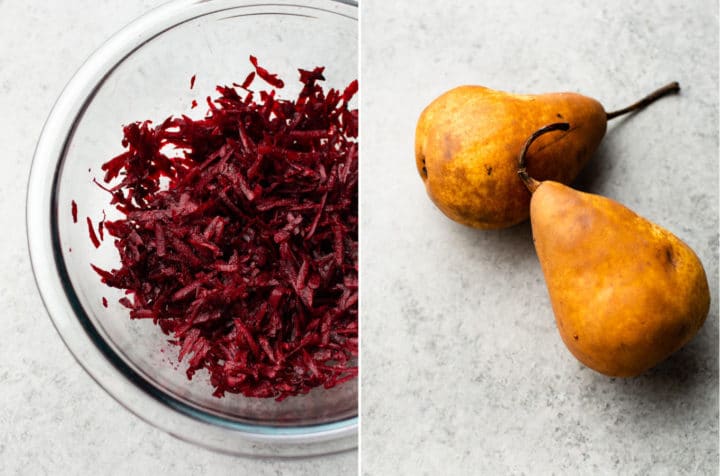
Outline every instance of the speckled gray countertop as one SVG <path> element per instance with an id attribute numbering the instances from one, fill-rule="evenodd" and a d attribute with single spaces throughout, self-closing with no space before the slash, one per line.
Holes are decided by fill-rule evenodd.
<path id="1" fill-rule="evenodd" d="M 577 475 L 710 475 L 718 472 L 718 9 L 715 1 L 506 1 L 386 2 L 362 1 L 362 119 L 361 202 L 363 354 L 362 473 L 369 475 L 478 474 Z M 609 379 L 583 367 L 570 355 L 559 338 L 527 223 L 502 231 L 477 231 L 451 222 L 430 203 L 414 165 L 414 125 L 423 107 L 444 91 L 460 84 L 478 84 L 519 93 L 576 91 L 599 99 L 609 110 L 619 108 L 673 79 L 681 82 L 682 94 L 664 99 L 644 111 L 611 124 L 603 144 L 576 186 L 614 198 L 679 235 L 697 251 L 706 268 L 713 294 L 708 322 L 691 344 L 651 372 L 633 380 Z"/>
<path id="2" fill-rule="evenodd" d="M 276 475 L 352 475 L 357 473 L 357 451 L 312 459 L 280 461 L 238 458 L 217 454 L 178 440 L 143 422 L 123 408 L 90 379 L 64 346 L 46 314 L 32 277 L 25 238 L 24 209 L 25 189 L 33 151 L 44 121 L 65 84 L 86 58 L 113 33 L 138 16 L 164 2 L 160 0 L 91 0 L 51 1 L 0 0 L 0 143 L 2 147 L 0 234 L 0 301 L 3 305 L 0 349 L 0 475 L 215 475 L 238 474 Z"/>

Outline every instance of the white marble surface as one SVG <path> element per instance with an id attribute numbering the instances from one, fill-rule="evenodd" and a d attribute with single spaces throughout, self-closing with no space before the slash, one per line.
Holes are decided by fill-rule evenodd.
<path id="1" fill-rule="evenodd" d="M 508 474 L 571 474 L 710 475 L 718 472 L 718 10 L 717 1 L 509 1 L 503 0 L 426 2 L 362 0 L 362 10 L 362 300 L 363 329 L 362 470 L 364 475 Z M 428 200 L 413 161 L 414 124 L 423 107 L 442 92 L 465 82 L 518 92 L 577 91 L 600 99 L 611 111 L 672 80 L 679 80 L 683 94 L 665 99 L 631 117 L 613 122 L 597 155 L 577 183 L 580 188 L 615 198 L 681 236 L 697 251 L 705 265 L 712 290 L 712 305 L 707 323 L 692 343 L 653 371 L 633 380 L 608 379 L 581 366 L 566 350 L 557 333 L 528 223 L 503 231 L 476 231 L 448 221 Z"/>
<path id="2" fill-rule="evenodd" d="M 313 459 L 281 461 L 238 458 L 217 454 L 180 441 L 141 421 L 123 408 L 95 384 L 74 360 L 51 325 L 34 284 L 25 242 L 24 203 L 25 189 L 34 147 L 47 114 L 66 83 L 85 58 L 113 33 L 133 19 L 163 2 L 155 0 L 91 0 L 51 1 L 0 0 L 0 142 L 2 149 L 0 188 L 3 198 L 0 202 L 0 250 L 0 299 L 3 309 L 1 318 L 3 335 L 0 349 L 0 475 L 78 475 L 91 474 L 114 475 L 200 475 L 248 474 L 269 475 L 351 475 L 357 473 L 357 451 Z"/>

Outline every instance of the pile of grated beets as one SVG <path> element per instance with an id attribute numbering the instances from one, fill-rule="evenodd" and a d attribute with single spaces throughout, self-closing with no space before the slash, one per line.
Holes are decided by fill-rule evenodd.
<path id="1" fill-rule="evenodd" d="M 216 397 L 231 393 L 282 400 L 320 386 L 330 388 L 357 377 L 358 327 L 358 111 L 348 106 L 359 87 L 355 80 L 343 91 L 322 89 L 324 67 L 298 71 L 303 88 L 295 101 L 278 98 L 275 90 L 256 92 L 249 88 L 256 76 L 279 90 L 285 83 L 251 59 L 254 69 L 242 84 L 216 87 L 219 97 L 206 99 L 209 109 L 204 119 L 172 116 L 156 127 L 149 120 L 124 126 L 124 152 L 103 165 L 105 188 L 112 196 L 111 203 L 124 218 L 104 223 L 106 234 L 114 238 L 122 267 L 108 271 L 92 266 L 106 284 L 126 291 L 120 303 L 130 309 L 130 318 L 153 320 L 179 349 L 178 361 L 188 358 L 187 376 L 191 379 L 197 370 L 207 369 Z"/>

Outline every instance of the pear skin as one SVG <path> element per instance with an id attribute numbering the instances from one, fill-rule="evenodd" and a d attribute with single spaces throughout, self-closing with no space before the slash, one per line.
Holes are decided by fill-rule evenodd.
<path id="1" fill-rule="evenodd" d="M 575 357 L 589 367 L 608 376 L 629 377 L 638 375 L 659 363 L 691 340 L 702 326 L 709 311 L 710 297 L 707 279 L 701 262 L 691 248 L 670 232 L 639 216 L 625 206 L 605 197 L 580 192 L 557 182 L 546 181 L 539 184 L 533 193 L 530 208 L 532 229 L 536 250 L 546 281 L 558 329 L 565 344 Z"/>
<path id="2" fill-rule="evenodd" d="M 417 124 L 415 146 L 416 165 L 432 201 L 450 218 L 463 224 L 482 229 L 504 228 L 526 220 L 529 213 L 530 194 L 517 175 L 517 154 L 528 136 L 543 125 L 560 120 L 571 123 L 571 129 L 565 133 L 539 139 L 529 152 L 528 172 L 539 180 L 554 180 L 568 184 L 575 178 L 597 148 L 606 131 L 606 112 L 598 101 L 582 95 L 571 93 L 554 93 L 538 95 L 515 95 L 478 86 L 461 86 L 447 92 L 436 99 L 423 111 Z"/>

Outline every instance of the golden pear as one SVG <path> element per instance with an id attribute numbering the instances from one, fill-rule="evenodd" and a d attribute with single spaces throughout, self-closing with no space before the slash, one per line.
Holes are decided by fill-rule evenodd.
<path id="1" fill-rule="evenodd" d="M 462 86 L 444 93 L 424 109 L 417 123 L 415 141 L 416 166 L 432 201 L 450 218 L 465 225 L 486 229 L 509 227 L 528 218 L 530 195 L 517 176 L 517 154 L 528 136 L 545 124 L 558 121 L 568 122 L 573 126 L 563 134 L 539 140 L 530 153 L 528 172 L 539 180 L 553 180 L 568 184 L 575 178 L 597 148 L 606 131 L 607 120 L 645 106 L 662 96 L 679 90 L 678 83 L 672 83 L 623 110 L 606 113 L 602 105 L 594 99 L 576 93 L 552 93 L 536 95 L 512 94 L 479 86 Z"/>
<path id="2" fill-rule="evenodd" d="M 609 376 L 628 377 L 638 375 L 659 363 L 691 340 L 702 326 L 708 314 L 710 301 L 709 287 L 703 265 L 691 248 L 671 233 L 612 200 L 598 195 L 583 193 L 553 181 L 536 182 L 521 170 L 521 176 L 532 193 L 530 213 L 533 236 L 537 253 L 546 281 L 558 329 L 565 344 L 575 357 L 590 368 Z"/>

